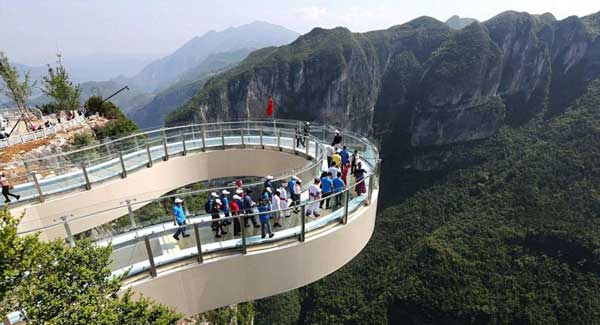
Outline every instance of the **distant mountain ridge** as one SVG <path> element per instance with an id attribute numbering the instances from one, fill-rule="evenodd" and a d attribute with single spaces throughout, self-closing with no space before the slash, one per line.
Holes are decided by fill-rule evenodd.
<path id="1" fill-rule="evenodd" d="M 128 82 L 138 88 L 147 92 L 157 92 L 167 87 L 178 80 L 179 76 L 199 64 L 211 54 L 235 51 L 246 48 L 258 48 L 283 45 L 291 42 L 297 38 L 299 34 L 284 27 L 264 22 L 257 21 L 249 24 L 230 28 L 220 31 L 210 31 L 202 36 L 193 38 L 173 53 L 149 64 L 138 74 L 130 78 Z"/>
<path id="2" fill-rule="evenodd" d="M 478 22 L 478 20 L 473 18 L 464 18 L 457 15 L 455 15 L 451 17 L 444 23 L 447 25 L 451 28 L 457 30 L 461 29 L 475 22 Z"/>
<path id="3" fill-rule="evenodd" d="M 151 101 L 141 106 L 137 106 L 126 114 L 141 128 L 145 128 L 158 127 L 162 126 L 167 115 L 190 99 L 194 94 L 198 92 L 210 77 L 217 73 L 232 67 L 242 61 L 254 49 L 243 49 L 230 52 L 212 54 L 198 65 L 186 71 L 180 75 L 177 82 L 154 96 Z"/>

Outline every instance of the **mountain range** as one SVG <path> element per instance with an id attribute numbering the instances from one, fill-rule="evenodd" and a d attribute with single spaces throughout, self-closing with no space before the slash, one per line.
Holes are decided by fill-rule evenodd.
<path id="1" fill-rule="evenodd" d="M 252 23 L 219 31 L 210 31 L 202 36 L 193 38 L 173 53 L 167 56 L 154 61 L 133 77 L 127 80 L 127 83 L 146 92 L 154 93 L 163 90 L 179 80 L 182 74 L 202 63 L 208 56 L 212 54 L 236 51 L 241 49 L 250 48 L 255 49 L 270 46 L 276 46 L 286 44 L 296 39 L 300 34 L 283 27 L 258 21 Z"/>
<path id="2" fill-rule="evenodd" d="M 275 99 L 275 117 L 319 121 L 372 136 L 381 144 L 382 172 L 376 229 L 369 244 L 351 263 L 323 279 L 300 289 L 254 302 L 255 324 L 591 324 L 600 322 L 600 243 L 598 235 L 600 215 L 600 83 L 600 13 L 558 20 L 551 14 L 536 15 L 509 10 L 488 20 L 454 28 L 432 18 L 422 17 L 388 29 L 358 34 L 342 27 L 331 29 L 315 28 L 289 45 L 256 50 L 238 65 L 209 79 L 190 101 L 167 117 L 167 124 L 264 117 L 269 95 Z"/>

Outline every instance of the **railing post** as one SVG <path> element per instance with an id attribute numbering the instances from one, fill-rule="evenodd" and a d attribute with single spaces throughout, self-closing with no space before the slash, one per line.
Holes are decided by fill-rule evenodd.
<path id="1" fill-rule="evenodd" d="M 31 174 L 32 179 L 33 179 L 36 190 L 38 194 L 38 198 L 41 204 L 42 203 L 44 202 L 44 198 L 41 187 L 38 180 L 37 176 L 34 171 Z"/>
<path id="2" fill-rule="evenodd" d="M 280 151 L 282 150 L 280 142 L 280 132 L 279 130 L 275 130 L 277 138 L 277 146 Z"/>
<path id="3" fill-rule="evenodd" d="M 146 235 L 144 239 L 146 249 L 150 266 L 150 273 L 152 277 L 156 277 L 157 275 L 156 269 L 155 265 L 152 251 L 149 239 L 150 238 Z"/>
<path id="4" fill-rule="evenodd" d="M 88 171 L 87 173 L 87 168 L 84 161 L 83 163 L 82 161 L 81 166 L 85 182 L 85 186 L 86 190 L 91 190 L 91 184 L 89 178 Z"/>
<path id="5" fill-rule="evenodd" d="M 165 137 L 167 136 L 163 137 L 163 144 L 164 154 L 163 161 L 167 161 L 169 159 L 167 143 L 167 138 Z"/>
<path id="6" fill-rule="evenodd" d="M 296 149 L 297 149 L 296 146 L 296 141 L 297 143 L 296 137 L 296 133 L 294 133 L 294 136 L 292 138 L 292 145 L 294 154 L 296 154 L 297 156 L 298 153 Z"/>
<path id="7" fill-rule="evenodd" d="M 241 128 L 241 145 L 245 147 L 244 134 L 244 128 Z"/>
<path id="8" fill-rule="evenodd" d="M 137 227 L 134 216 L 134 212 L 131 203 L 131 199 L 130 201 L 129 199 L 125 201 L 127 205 L 129 218 L 130 219 L 130 223 L 132 227 L 133 228 L 137 228 Z"/>
<path id="9" fill-rule="evenodd" d="M 264 149 L 263 136 L 263 129 L 262 126 L 259 130 L 260 145 L 262 149 Z"/>
<path id="10" fill-rule="evenodd" d="M 198 261 L 199 263 L 203 263 L 203 256 L 200 238 L 199 227 L 198 223 L 194 223 L 194 229 L 196 244 L 198 252 Z"/>
<path id="11" fill-rule="evenodd" d="M 303 242 L 305 241 L 306 225 L 306 205 L 302 205 L 301 208 L 301 228 L 300 241 Z"/>
<path id="12" fill-rule="evenodd" d="M 187 151 L 185 137 L 185 135 L 182 131 L 181 135 L 182 141 L 182 155 L 185 156 L 187 155 Z"/>
<path id="13" fill-rule="evenodd" d="M 309 153 L 310 141 L 308 137 L 304 136 L 305 153 L 306 157 L 310 159 Z"/>
<path id="14" fill-rule="evenodd" d="M 222 124 L 220 127 L 220 132 L 222 145 L 223 149 L 225 149 L 225 145 L 224 132 Z"/>
<path id="15" fill-rule="evenodd" d="M 120 162 L 122 169 L 121 176 L 122 178 L 126 178 L 127 176 L 127 172 L 124 160 L 123 155 L 121 151 L 119 151 L 119 156 Z"/>
<path id="16" fill-rule="evenodd" d="M 59 218 L 62 220 L 63 220 L 63 226 L 64 226 L 69 244 L 70 247 L 75 247 L 75 241 L 73 237 L 72 232 L 69 225 L 67 221 L 67 217 L 65 216 L 63 216 Z"/>
<path id="17" fill-rule="evenodd" d="M 28 183 L 29 182 L 33 181 L 31 177 L 31 173 L 28 162 L 24 160 L 23 163 L 27 179 Z"/>
<path id="18" fill-rule="evenodd" d="M 202 151 L 206 151 L 205 136 L 205 131 L 203 128 L 201 132 L 202 146 Z"/>
<path id="19" fill-rule="evenodd" d="M 371 203 L 372 194 L 373 190 L 374 180 L 374 174 L 372 174 L 369 176 L 369 180 L 368 187 L 369 185 L 368 194 L 368 198 L 367 202 L 369 206 Z"/>
<path id="20" fill-rule="evenodd" d="M 237 219 L 238 217 L 238 222 L 240 226 L 242 239 L 242 254 L 247 254 L 246 237 L 245 229 L 242 216 L 238 214 Z"/>
<path id="21" fill-rule="evenodd" d="M 347 188 L 344 194 L 344 214 L 342 219 L 342 223 L 345 224 L 347 224 L 348 218 L 349 208 L 350 188 Z"/>
<path id="22" fill-rule="evenodd" d="M 146 164 L 148 168 L 152 167 L 153 164 L 152 159 L 150 147 L 150 144 L 147 143 L 146 145 L 146 149 L 148 161 L 147 164 Z"/>

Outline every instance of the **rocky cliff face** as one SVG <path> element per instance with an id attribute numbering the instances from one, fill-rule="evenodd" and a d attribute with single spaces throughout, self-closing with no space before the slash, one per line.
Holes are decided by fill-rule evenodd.
<path id="1" fill-rule="evenodd" d="M 187 104 L 168 118 L 168 123 L 251 117 L 263 117 L 268 97 L 272 95 L 276 102 L 275 117 L 325 121 L 331 124 L 376 134 L 398 151 L 411 153 L 415 157 L 404 157 L 408 162 L 434 147 L 441 147 L 490 137 L 504 124 L 519 124 L 537 117 L 549 116 L 564 108 L 584 91 L 588 83 L 600 75 L 600 13 L 583 18 L 571 17 L 558 22 L 550 13 L 538 16 L 515 12 L 505 12 L 481 24 L 476 22 L 460 30 L 452 30 L 441 22 L 425 17 L 386 30 L 357 34 L 342 28 L 329 30 L 315 29 L 288 46 L 264 49 L 254 53 L 238 67 L 214 78 Z M 421 162 L 408 164 L 426 170 L 427 163 Z"/>

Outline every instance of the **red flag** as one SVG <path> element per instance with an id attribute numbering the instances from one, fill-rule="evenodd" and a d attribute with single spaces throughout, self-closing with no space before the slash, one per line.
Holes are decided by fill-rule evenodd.
<path id="1" fill-rule="evenodd" d="M 268 102 L 268 104 L 266 112 L 267 116 L 271 117 L 273 114 L 273 100 L 272 96 L 270 96 Z"/>

